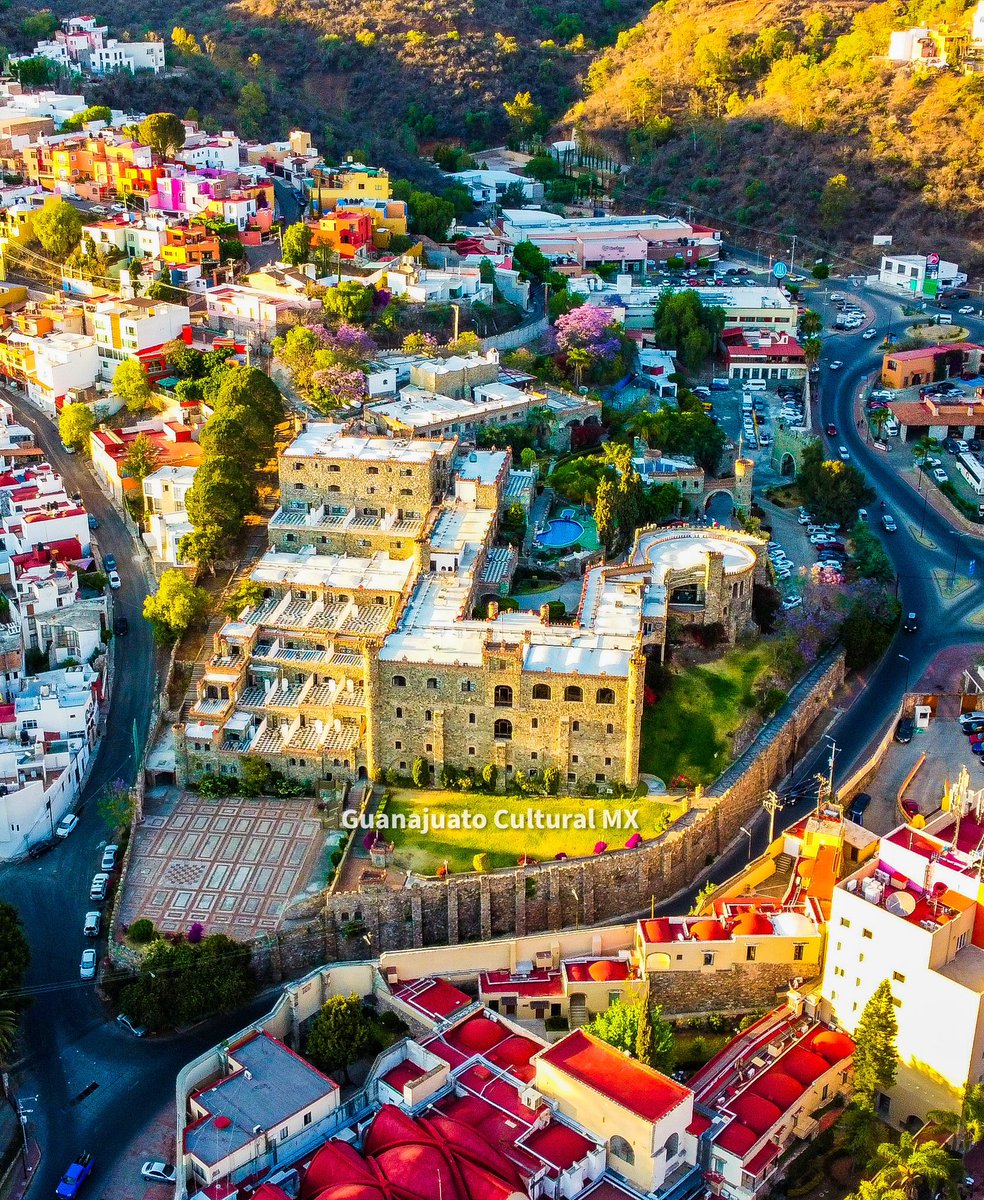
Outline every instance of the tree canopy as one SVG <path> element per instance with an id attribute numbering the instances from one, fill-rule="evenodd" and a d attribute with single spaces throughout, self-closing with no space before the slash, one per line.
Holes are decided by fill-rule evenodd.
<path id="1" fill-rule="evenodd" d="M 718 338 L 724 327 L 724 310 L 718 307 L 705 307 L 697 293 L 689 289 L 678 293 L 666 292 L 660 297 L 654 313 L 654 338 L 660 346 L 676 351 L 682 364 L 692 369 L 700 368 L 714 352 Z"/>
<path id="2" fill-rule="evenodd" d="M 45 253 L 62 262 L 79 244 L 83 226 L 82 216 L 77 209 L 66 200 L 54 199 L 47 202 L 33 219 L 33 232 Z"/>
<path id="3" fill-rule="evenodd" d="M 821 441 L 816 440 L 804 448 L 797 482 L 800 492 L 809 511 L 822 522 L 834 521 L 846 528 L 855 525 L 858 509 L 874 498 L 875 494 L 867 484 L 863 473 L 852 465 L 838 460 L 825 460 Z"/>
<path id="4" fill-rule="evenodd" d="M 184 146 L 186 135 L 185 128 L 179 117 L 172 113 L 163 112 L 150 114 L 138 126 L 138 139 L 163 158 L 171 157 Z"/>
<path id="5" fill-rule="evenodd" d="M 90 435 L 97 424 L 90 408 L 82 403 L 71 403 L 64 406 L 60 412 L 58 425 L 60 438 L 65 445 L 74 450 L 88 452 Z"/>
<path id="6" fill-rule="evenodd" d="M 209 1015 L 231 1011 L 246 1002 L 256 989 L 250 971 L 250 949 L 223 934 L 212 934 L 195 943 L 186 939 L 177 942 L 153 941 L 141 960 L 138 978 L 122 990 L 120 997 L 121 1010 L 135 1022 L 145 1025 L 154 1032 L 171 1029 L 191 1023 Z"/>
<path id="7" fill-rule="evenodd" d="M 890 982 L 884 979 L 878 986 L 865 1006 L 854 1034 L 856 1046 L 853 1058 L 854 1078 L 854 1102 L 862 1107 L 875 1110 L 878 1094 L 892 1087 L 897 1076 L 898 1062 L 896 1043 L 898 1028 Z"/>
<path id="8" fill-rule="evenodd" d="M 289 264 L 296 266 L 307 261 L 310 253 L 312 238 L 312 230 L 309 225 L 302 221 L 291 225 L 283 231 L 282 244 L 282 259 Z"/>
<path id="9" fill-rule="evenodd" d="M 304 1052 L 313 1065 L 325 1073 L 343 1071 L 346 1083 L 349 1079 L 348 1067 L 368 1050 L 372 1043 L 372 1022 L 359 996 L 354 993 L 348 996 L 337 995 L 329 997 L 312 1023 L 305 1043 Z"/>
<path id="10" fill-rule="evenodd" d="M 164 572 L 159 582 L 157 592 L 146 597 L 142 614 L 152 624 L 155 638 L 160 644 L 167 644 L 179 638 L 191 624 L 203 619 L 208 609 L 208 593 L 202 588 L 195 586 L 184 572 L 172 569 Z"/>
<path id="11" fill-rule="evenodd" d="M 142 364 L 138 360 L 128 358 L 121 361 L 115 370 L 112 383 L 113 390 L 124 402 L 130 411 L 139 411 L 147 407 L 152 397 L 152 389 Z"/>
<path id="12" fill-rule="evenodd" d="M 30 947 L 19 915 L 15 907 L 6 901 L 0 901 L 0 994 L 9 995 L 16 993 L 21 986 L 31 960 Z"/>

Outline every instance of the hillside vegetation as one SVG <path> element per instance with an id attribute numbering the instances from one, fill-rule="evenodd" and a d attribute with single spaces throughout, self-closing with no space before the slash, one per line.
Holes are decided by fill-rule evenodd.
<path id="1" fill-rule="evenodd" d="M 916 25 L 969 27 L 970 7 L 961 0 L 910 0 L 906 3 L 819 5 L 786 0 L 667 0 L 592 62 L 585 81 L 586 99 L 567 114 L 587 136 L 631 156 L 634 166 L 624 184 L 624 203 L 693 204 L 696 215 L 721 220 L 754 244 L 757 229 L 781 229 L 807 235 L 816 242 L 870 252 L 873 233 L 893 233 L 897 244 L 981 258 L 979 224 L 984 206 L 982 179 L 984 75 L 892 68 L 885 59 L 890 31 Z"/>

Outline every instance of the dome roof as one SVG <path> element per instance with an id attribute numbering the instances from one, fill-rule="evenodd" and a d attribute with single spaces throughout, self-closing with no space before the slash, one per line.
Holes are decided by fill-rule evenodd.
<path id="1" fill-rule="evenodd" d="M 801 1047 L 796 1047 L 782 1058 L 782 1069 L 796 1080 L 806 1086 L 811 1084 L 828 1070 L 830 1064 L 819 1055 Z"/>
<path id="2" fill-rule="evenodd" d="M 690 926 L 690 935 L 692 939 L 702 941 L 720 941 L 727 940 L 727 934 L 721 922 L 715 919 L 706 918 L 696 922 Z"/>
<path id="3" fill-rule="evenodd" d="M 666 916 L 642 921 L 642 931 L 644 939 L 650 943 L 658 943 L 671 942 L 673 938 L 672 924 Z"/>
<path id="4" fill-rule="evenodd" d="M 498 1065 L 521 1066 L 527 1065 L 534 1054 L 543 1048 L 541 1044 L 529 1038 L 517 1035 L 506 1038 L 493 1048 L 489 1058 Z"/>
<path id="5" fill-rule="evenodd" d="M 845 1033 L 830 1029 L 821 1029 L 810 1040 L 810 1050 L 819 1055 L 828 1063 L 832 1065 L 853 1054 L 855 1047 L 853 1040 Z"/>
<path id="6" fill-rule="evenodd" d="M 741 1122 L 760 1137 L 782 1117 L 782 1110 L 773 1103 L 761 1096 L 746 1092 L 731 1104 L 732 1109 Z"/>
<path id="7" fill-rule="evenodd" d="M 770 935 L 774 932 L 771 921 L 761 913 L 753 912 L 745 912 L 736 918 L 732 926 L 732 934 L 736 936 L 759 936 Z"/>
<path id="8" fill-rule="evenodd" d="M 483 1053 L 499 1043 L 507 1035 L 505 1029 L 497 1023 L 482 1016 L 476 1016 L 469 1019 L 448 1034 L 448 1040 L 457 1047 L 475 1054 Z"/>
<path id="9" fill-rule="evenodd" d="M 807 937 L 815 934 L 815 927 L 808 917 L 804 913 L 786 911 L 774 914 L 771 919 L 774 932 L 779 936 L 790 937 Z"/>
<path id="10" fill-rule="evenodd" d="M 731 1122 L 722 1132 L 716 1140 L 724 1149 L 741 1156 L 747 1153 L 758 1139 L 758 1135 L 751 1129 L 736 1119 Z"/>
<path id="11" fill-rule="evenodd" d="M 773 1070 L 762 1077 L 752 1085 L 752 1091 L 784 1110 L 788 1108 L 800 1098 L 804 1091 L 804 1086 L 791 1076 L 781 1071 Z"/>
<path id="12" fill-rule="evenodd" d="M 262 1185 L 253 1195 L 253 1200 L 289 1200 L 287 1194 L 279 1187 L 268 1182 Z"/>
<path id="13" fill-rule="evenodd" d="M 301 1200 L 311 1200 L 333 1184 L 345 1182 L 373 1182 L 374 1176 L 371 1170 L 359 1153 L 350 1144 L 330 1140 L 315 1155 L 305 1173 L 300 1193 Z"/>
<path id="14" fill-rule="evenodd" d="M 589 964 L 588 973 L 594 981 L 609 981 L 615 979 L 620 979 L 624 977 L 624 969 L 621 964 L 611 960 L 598 960 Z"/>

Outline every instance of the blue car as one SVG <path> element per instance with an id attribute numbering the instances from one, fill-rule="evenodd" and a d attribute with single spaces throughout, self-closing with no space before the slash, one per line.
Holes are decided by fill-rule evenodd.
<path id="1" fill-rule="evenodd" d="M 56 1189 L 56 1196 L 65 1200 L 73 1200 L 82 1185 L 92 1171 L 93 1163 L 91 1154 L 83 1153 L 78 1156 L 76 1160 L 72 1162 L 61 1179 Z"/>
<path id="2" fill-rule="evenodd" d="M 106 572 L 108 572 L 116 569 L 116 562 L 115 557 L 111 554 L 103 555 L 103 567 Z"/>

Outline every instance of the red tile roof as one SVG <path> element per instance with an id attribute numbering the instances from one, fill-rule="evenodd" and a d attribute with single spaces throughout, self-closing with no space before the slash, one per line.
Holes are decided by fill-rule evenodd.
<path id="1" fill-rule="evenodd" d="M 580 1030 L 576 1030 L 541 1054 L 537 1061 L 546 1063 L 647 1120 L 656 1122 L 692 1097 L 691 1091 L 651 1068 L 627 1058 L 618 1051 Z"/>

